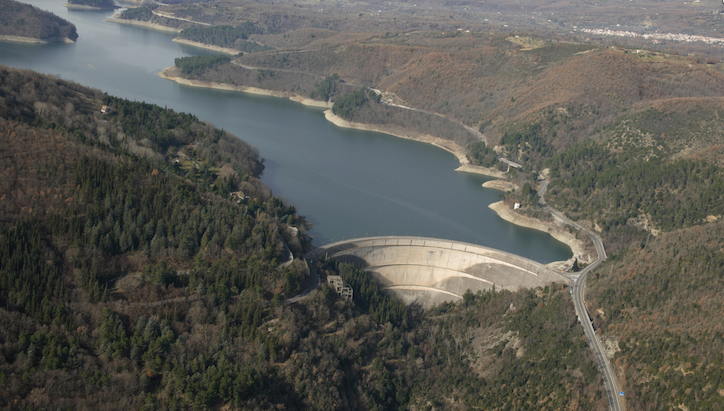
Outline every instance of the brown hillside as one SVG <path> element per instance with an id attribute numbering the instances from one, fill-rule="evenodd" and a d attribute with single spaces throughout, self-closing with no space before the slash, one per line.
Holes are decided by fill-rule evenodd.
<path id="1" fill-rule="evenodd" d="M 621 50 L 602 50 L 580 53 L 591 49 L 567 44 L 549 44 L 539 49 L 521 51 L 518 45 L 494 36 L 457 35 L 451 38 L 438 35 L 417 34 L 409 36 L 374 37 L 364 42 L 356 41 L 330 45 L 295 53 L 270 52 L 247 55 L 239 59 L 245 65 L 311 73 L 321 76 L 337 73 L 348 83 L 365 85 L 393 92 L 410 106 L 440 113 L 469 125 L 486 124 L 485 133 L 496 142 L 511 122 L 538 122 L 551 106 L 572 112 L 583 110 L 590 115 L 568 119 L 571 123 L 562 134 L 568 142 L 586 138 L 598 126 L 611 122 L 626 109 L 635 109 L 642 102 L 664 99 L 698 97 L 716 97 L 724 95 L 724 75 L 703 65 L 685 63 L 686 60 L 652 61 Z"/>
<path id="2" fill-rule="evenodd" d="M 589 310 L 598 329 L 602 331 L 604 339 L 616 338 L 620 349 L 614 359 L 630 409 L 651 410 L 677 408 L 680 403 L 691 409 L 721 409 L 724 403 L 721 393 L 721 383 L 724 372 L 721 366 L 724 350 L 723 342 L 724 324 L 721 320 L 724 285 L 724 223 L 720 222 L 667 233 L 658 238 L 652 238 L 643 250 L 630 250 L 626 256 L 601 267 L 589 282 L 591 288 L 587 295 Z"/>

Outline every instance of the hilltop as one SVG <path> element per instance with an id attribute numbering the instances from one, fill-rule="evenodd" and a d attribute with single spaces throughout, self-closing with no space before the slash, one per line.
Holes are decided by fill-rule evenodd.
<path id="1" fill-rule="evenodd" d="M 78 37 L 75 25 L 53 14 L 30 5 L 12 0 L 0 0 L 0 40 L 27 42 L 74 42 Z"/>

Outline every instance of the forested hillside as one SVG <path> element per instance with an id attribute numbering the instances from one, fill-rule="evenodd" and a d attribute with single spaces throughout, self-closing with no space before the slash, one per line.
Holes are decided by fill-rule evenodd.
<path id="1" fill-rule="evenodd" d="M 360 39 L 321 38 L 301 52 L 265 52 L 248 54 L 192 78 L 285 91 L 296 90 L 311 94 L 312 84 L 324 77 L 335 75 L 346 84 L 356 87 L 364 86 L 381 90 L 384 101 L 421 110 L 432 115 L 440 114 L 455 122 L 478 128 L 492 145 L 500 145 L 501 154 L 522 163 L 530 163 L 529 169 L 541 167 L 542 161 L 562 152 L 576 143 L 591 140 L 601 142 L 611 137 L 611 130 L 622 122 L 630 121 L 641 112 L 655 110 L 669 112 L 680 104 L 691 105 L 693 99 L 717 98 L 723 94 L 724 75 L 713 67 L 688 58 L 661 54 L 637 54 L 624 49 L 606 50 L 583 44 L 574 44 L 537 39 L 536 47 L 522 47 L 515 38 L 455 31 L 444 32 L 373 35 Z M 411 127 L 394 106 L 386 106 L 382 116 L 369 114 L 354 120 L 388 126 Z M 715 121 L 713 104 L 701 104 L 698 113 Z M 432 127 L 422 127 L 428 133 L 445 138 L 450 138 Z M 417 119 L 412 123 L 419 125 L 423 122 Z M 700 129 L 697 139 L 705 135 Z"/>
<path id="2" fill-rule="evenodd" d="M 264 29 L 250 22 L 245 23 L 236 27 L 228 25 L 194 28 L 188 28 L 181 31 L 179 38 L 226 48 L 232 48 L 246 53 L 250 53 L 272 49 L 274 47 L 264 46 L 248 40 L 249 36 L 253 34 L 260 34 L 264 33 Z"/>
<path id="3" fill-rule="evenodd" d="M 201 372 L 221 365 L 219 359 L 211 360 L 210 346 L 194 341 L 203 334 L 207 316 L 228 314 L 239 318 L 238 333 L 259 321 L 262 305 L 276 294 L 297 292 L 303 279 L 295 270 L 278 266 L 285 259 L 280 235 L 299 253 L 304 240 L 292 235 L 286 224 L 305 227 L 292 207 L 273 197 L 256 177 L 261 170 L 257 151 L 240 140 L 190 115 L 103 95 L 99 92 L 34 73 L 2 68 L 0 73 L 2 166 L 0 289 L 3 311 L 1 371 L 3 407 L 73 408 L 139 408 L 146 400 L 142 392 L 156 392 L 172 346 L 183 349 L 185 337 L 194 348 L 189 354 L 207 356 L 211 362 L 202 361 Z M 236 361 L 224 378 L 253 378 L 253 371 Z M 112 114 L 101 115 L 101 105 L 111 106 Z M 243 190 L 244 202 L 228 193 Z M 265 335 L 261 341 L 274 348 Z"/>
<path id="4" fill-rule="evenodd" d="M 121 99 L 37 73 L 0 68 L 0 140 L 2 144 L 0 193 L 0 408 L 4 409 L 349 409 L 530 409 L 600 409 L 606 403 L 599 390 L 600 381 L 564 286 L 514 293 L 467 294 L 461 305 L 447 305 L 426 313 L 401 305 L 361 271 L 329 261 L 314 261 L 320 275 L 339 274 L 355 289 L 355 301 L 345 302 L 326 286 L 304 301 L 287 306 L 282 300 L 303 288 L 308 270 L 301 261 L 283 269 L 282 237 L 299 257 L 306 245 L 305 224 L 293 207 L 272 196 L 257 178 L 261 168 L 256 150 L 236 138 L 188 114 Z M 110 114 L 101 114 L 101 106 L 110 106 Z"/>
<path id="5" fill-rule="evenodd" d="M 577 29 L 620 27 L 633 33 L 697 32 L 720 37 L 722 12 L 657 1 L 655 18 L 641 2 L 578 3 L 574 12 L 570 2 L 503 4 L 459 2 L 423 2 L 419 4 L 368 2 L 284 6 L 265 2 L 245 3 L 244 13 L 210 5 L 175 5 L 162 10 L 200 22 L 236 26 L 250 23 L 264 29 L 248 35 L 248 39 L 277 49 L 234 57 L 224 64 L 209 64 L 183 77 L 286 91 L 334 102 L 333 113 L 352 121 L 375 124 L 406 135 L 430 133 L 467 148 L 471 163 L 488 167 L 500 166 L 497 155 L 523 164 L 508 175 L 520 188 L 503 196 L 506 202 L 521 201 L 528 216 L 549 216 L 537 202 L 541 175 L 548 179 L 547 203 L 602 236 L 610 260 L 595 271 L 587 301 L 600 335 L 617 353 L 613 361 L 630 409 L 722 409 L 721 302 L 722 219 L 724 215 L 724 70 L 720 48 L 710 44 L 599 36 Z M 456 407 L 455 397 L 470 406 L 485 408 L 575 408 L 572 402 L 525 402 L 530 388 L 517 386 L 509 393 L 494 397 L 454 394 L 425 404 L 432 408 Z M 516 368 L 511 337 L 489 346 L 478 338 L 471 347 L 490 347 L 488 352 L 510 359 L 498 376 L 513 368 L 536 384 L 536 371 Z M 461 314 L 471 297 L 460 306 L 440 308 L 445 327 L 459 327 L 458 318 L 470 325 L 470 318 Z M 400 375 L 405 361 L 369 363 L 373 371 L 390 370 L 390 375 Z M 497 298 L 527 298 L 517 294 L 507 297 L 478 296 L 484 309 L 494 311 Z M 404 390 L 389 405 L 422 404 Z M 481 388 L 464 374 L 455 386 L 479 392 Z M 418 381 L 419 374 L 442 375 L 447 371 L 426 368 L 403 381 Z M 508 390 L 512 383 L 481 374 L 486 382 Z M 542 384 L 533 398 L 555 390 L 554 399 L 567 394 Z M 427 391 L 444 392 L 446 378 L 435 377 L 442 385 L 426 386 Z M 511 323 L 497 323 L 498 337 L 513 329 Z M 430 327 L 430 319 L 410 316 L 418 327 Z M 486 145 L 463 124 L 485 134 Z M 521 400 L 497 406 L 501 398 Z M 523 355 L 549 356 L 526 349 Z M 468 349 L 456 338 L 460 354 Z M 489 356 L 483 362 L 487 367 L 495 361 Z M 548 294 L 550 304 L 559 294 Z M 469 336 L 481 331 L 472 327 Z"/>
<path id="6" fill-rule="evenodd" d="M 724 410 L 724 325 L 722 321 L 724 285 L 724 223 L 718 222 L 667 233 L 635 245 L 599 269 L 597 274 L 589 280 L 591 289 L 587 294 L 589 310 L 597 327 L 605 336 L 617 338 L 619 349 L 614 360 L 625 389 L 628 409 L 653 410 L 678 408 Z"/>
<path id="7" fill-rule="evenodd" d="M 88 7 L 104 9 L 110 9 L 119 8 L 115 4 L 113 0 L 69 0 L 69 4 L 74 5 L 88 6 Z"/>
<path id="8" fill-rule="evenodd" d="M 71 23 L 49 12 L 37 8 L 31 5 L 12 0 L 0 0 L 0 36 L 16 36 L 25 37 L 50 41 L 62 41 L 66 38 L 74 42 L 78 37 L 75 26 Z"/>

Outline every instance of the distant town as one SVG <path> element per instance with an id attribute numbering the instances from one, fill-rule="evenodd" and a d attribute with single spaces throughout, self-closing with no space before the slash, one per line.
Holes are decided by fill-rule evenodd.
<path id="1" fill-rule="evenodd" d="M 579 30 L 586 33 L 592 34 L 612 36 L 637 38 L 652 39 L 654 44 L 659 44 L 663 40 L 670 40 L 684 42 L 694 42 L 699 41 L 707 44 L 724 46 L 724 38 L 707 37 L 707 36 L 672 33 L 658 33 L 642 34 L 630 31 L 603 29 L 580 29 L 574 28 L 574 30 Z"/>

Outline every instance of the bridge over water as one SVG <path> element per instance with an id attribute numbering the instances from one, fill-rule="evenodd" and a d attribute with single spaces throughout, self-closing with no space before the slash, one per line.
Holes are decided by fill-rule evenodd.
<path id="1" fill-rule="evenodd" d="M 504 289 L 514 291 L 520 288 L 532 288 L 546 285 L 552 282 L 571 284 L 571 280 L 560 272 L 534 261 L 512 254 L 479 245 L 432 238 L 384 236 L 354 239 L 327 244 L 309 253 L 307 258 L 318 258 L 323 256 L 354 264 L 363 269 L 386 289 L 395 293 L 407 304 L 417 303 L 426 308 L 445 301 L 458 301 L 468 288 L 474 293 L 479 290 Z"/>

